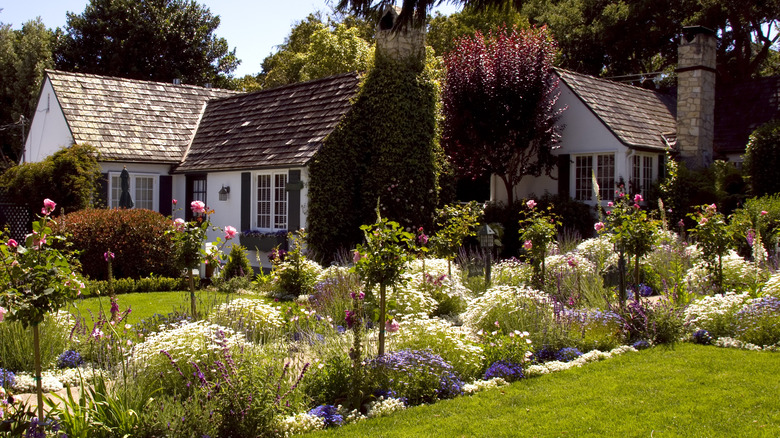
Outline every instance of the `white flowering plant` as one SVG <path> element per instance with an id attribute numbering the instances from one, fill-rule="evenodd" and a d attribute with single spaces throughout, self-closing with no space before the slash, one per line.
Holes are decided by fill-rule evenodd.
<path id="1" fill-rule="evenodd" d="M 702 297 L 687 307 L 684 312 L 684 321 L 690 332 L 694 332 L 698 330 L 705 330 L 714 338 L 733 335 L 736 321 L 736 314 L 748 301 L 751 298 L 747 292 L 739 294 L 732 292 L 726 292 L 728 293 Z"/>
<path id="2" fill-rule="evenodd" d="M 215 324 L 243 333 L 246 338 L 254 342 L 259 342 L 267 339 L 274 334 L 278 333 L 284 324 L 284 318 L 278 306 L 274 306 L 257 299 L 238 298 L 226 303 L 221 304 L 209 315 L 208 319 Z"/>

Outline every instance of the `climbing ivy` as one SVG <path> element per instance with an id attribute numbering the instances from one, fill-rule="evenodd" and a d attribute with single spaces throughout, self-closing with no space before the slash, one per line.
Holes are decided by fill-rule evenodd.
<path id="1" fill-rule="evenodd" d="M 437 130 L 439 86 L 431 65 L 420 61 L 396 61 L 380 53 L 376 53 L 373 68 L 366 73 L 351 110 L 325 141 L 323 147 L 312 160 L 310 171 L 308 225 L 310 247 L 321 261 L 330 261 L 340 249 L 348 249 L 363 240 L 360 226 L 374 222 L 378 202 L 381 215 L 406 227 L 429 227 L 440 196 L 439 177 L 444 166 L 444 157 L 438 142 Z"/>

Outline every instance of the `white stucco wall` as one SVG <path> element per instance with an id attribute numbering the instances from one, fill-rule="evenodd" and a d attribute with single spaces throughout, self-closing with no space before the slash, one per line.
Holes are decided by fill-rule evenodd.
<path id="1" fill-rule="evenodd" d="M 561 81 L 561 94 L 557 104 L 558 108 L 566 107 L 559 122 L 562 126 L 560 147 L 554 151 L 554 155 L 569 154 L 573 156 L 578 154 L 615 153 L 616 167 L 616 180 L 622 175 L 627 180 L 629 175 L 626 154 L 628 150 L 569 88 Z M 515 199 L 520 199 L 532 196 L 540 197 L 547 193 L 557 194 L 558 188 L 557 173 L 557 167 L 550 176 L 532 177 L 524 177 L 519 185 L 515 187 Z M 507 203 L 507 196 L 503 181 L 495 175 L 491 179 L 491 201 Z M 570 171 L 570 193 L 574 193 L 574 164 L 572 163 Z"/>
<path id="2" fill-rule="evenodd" d="M 25 147 L 21 162 L 39 162 L 63 147 L 69 147 L 73 142 L 73 138 L 49 78 L 45 78 L 42 89 L 25 143 Z"/>

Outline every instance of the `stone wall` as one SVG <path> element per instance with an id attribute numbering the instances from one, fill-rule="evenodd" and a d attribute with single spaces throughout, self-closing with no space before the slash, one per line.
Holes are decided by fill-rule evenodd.
<path id="1" fill-rule="evenodd" d="M 387 8 L 376 29 L 376 37 L 377 51 L 393 59 L 400 61 L 409 58 L 420 60 L 424 59 L 425 55 L 425 32 L 424 28 L 416 28 L 410 25 L 407 29 L 395 31 L 392 29 L 398 16 L 399 8 L 394 6 Z"/>
<path id="2" fill-rule="evenodd" d="M 704 168 L 713 162 L 714 116 L 716 73 L 716 40 L 714 32 L 705 28 L 685 28 L 678 50 L 677 131 L 677 144 L 682 158 L 690 168 Z"/>

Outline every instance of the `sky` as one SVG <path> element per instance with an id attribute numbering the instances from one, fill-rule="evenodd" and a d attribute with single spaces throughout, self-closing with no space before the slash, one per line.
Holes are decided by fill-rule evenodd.
<path id="1" fill-rule="evenodd" d="M 306 17 L 309 13 L 320 11 L 327 13 L 331 10 L 328 0 L 197 0 L 201 4 L 207 6 L 213 14 L 220 16 L 220 25 L 214 33 L 218 36 L 226 39 L 231 49 L 236 48 L 236 55 L 242 62 L 233 73 L 237 77 L 260 72 L 262 60 L 268 55 L 277 51 L 277 46 L 283 43 L 293 25 Z M 11 24 L 14 29 L 19 29 L 23 23 L 40 16 L 47 28 L 65 27 L 66 22 L 66 11 L 80 14 L 85 10 L 88 0 L 0 0 L 0 23 Z M 446 15 L 460 9 L 450 5 L 445 5 L 436 9 Z"/>

